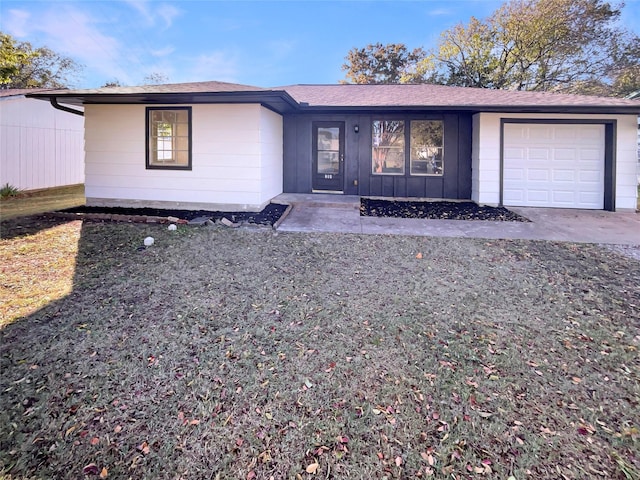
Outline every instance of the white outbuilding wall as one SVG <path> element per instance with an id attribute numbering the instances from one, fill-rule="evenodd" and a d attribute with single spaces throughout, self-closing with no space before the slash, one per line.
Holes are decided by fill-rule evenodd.
<path id="1" fill-rule="evenodd" d="M 481 204 L 498 205 L 500 201 L 501 147 L 501 119 L 513 119 L 539 121 L 559 120 L 596 121 L 616 121 L 615 136 L 615 210 L 635 210 L 637 203 L 636 165 L 637 161 L 637 117 L 633 115 L 598 115 L 546 114 L 524 114 L 480 113 L 473 116 L 472 165 L 472 199 Z"/>
<path id="2" fill-rule="evenodd" d="M 21 95 L 0 95 L 0 186 L 7 184 L 22 190 L 31 190 L 70 185 L 84 183 L 84 153 L 83 144 L 84 124 L 83 117 L 55 109 L 49 102 L 27 98 Z"/>
<path id="3" fill-rule="evenodd" d="M 282 192 L 283 136 L 282 117 L 258 104 L 197 104 L 192 106 L 192 170 L 153 170 L 145 168 L 145 105 L 85 105 L 86 134 L 85 139 L 86 159 L 85 192 L 88 206 L 127 206 L 219 210 L 260 210 L 275 196 Z"/>

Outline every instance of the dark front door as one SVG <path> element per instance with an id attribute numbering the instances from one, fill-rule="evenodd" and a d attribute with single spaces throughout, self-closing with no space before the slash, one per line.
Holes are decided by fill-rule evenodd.
<path id="1" fill-rule="evenodd" d="M 344 122 L 331 122 L 319 121 L 313 123 L 313 177 L 312 184 L 313 190 L 322 191 L 343 192 L 344 152 Z"/>

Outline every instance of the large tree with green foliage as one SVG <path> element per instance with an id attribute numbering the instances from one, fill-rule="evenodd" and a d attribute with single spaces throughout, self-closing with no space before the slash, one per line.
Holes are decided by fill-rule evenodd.
<path id="1" fill-rule="evenodd" d="M 510 0 L 484 20 L 472 17 L 467 24 L 459 24 L 442 32 L 438 45 L 418 59 L 393 64 L 395 71 L 384 76 L 391 83 L 407 82 L 412 83 L 424 82 L 485 88 L 523 90 L 560 91 L 622 96 L 640 88 L 640 36 L 623 28 L 617 23 L 623 6 L 613 6 L 605 0 Z M 371 76 L 362 66 L 376 65 L 368 51 L 353 49 L 347 58 L 347 79 L 356 83 L 367 83 Z M 360 53 L 355 63 L 352 54 L 355 50 Z M 385 57 L 385 51 L 376 53 L 378 57 Z M 403 46 L 394 45 L 392 52 Z"/>
<path id="2" fill-rule="evenodd" d="M 14 39 L 9 35 L 0 32 L 0 85 L 5 85 L 10 83 L 13 77 L 19 73 L 20 65 L 27 59 L 28 55 L 26 52 L 20 50 Z"/>
<path id="3" fill-rule="evenodd" d="M 354 48 L 349 51 L 342 68 L 346 72 L 346 81 L 359 84 L 368 83 L 372 84 L 391 83 L 401 83 L 415 72 L 419 61 L 424 58 L 425 52 L 420 48 L 409 51 L 404 44 L 386 44 L 377 43 L 368 45 L 364 48 Z"/>
<path id="4" fill-rule="evenodd" d="M 59 54 L 45 46 L 35 48 L 28 42 L 18 42 L 11 36 L 0 32 L 1 43 L 0 48 L 0 83 L 3 88 L 62 88 L 71 86 L 82 67 L 72 59 Z"/>
<path id="5" fill-rule="evenodd" d="M 623 30 L 615 24 L 621 10 L 602 0 L 514 0 L 505 4 L 484 22 L 473 18 L 468 25 L 458 25 L 444 32 L 438 45 L 423 62 L 424 75 L 445 84 L 501 89 L 534 90 L 585 91 L 591 93 L 611 93 L 618 77 L 627 71 L 631 64 L 639 62 L 637 54 L 630 56 L 631 46 L 639 40 L 637 36 Z"/>

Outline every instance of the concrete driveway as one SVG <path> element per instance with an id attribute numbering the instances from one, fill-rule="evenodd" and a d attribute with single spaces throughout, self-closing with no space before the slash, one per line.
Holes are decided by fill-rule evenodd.
<path id="1" fill-rule="evenodd" d="M 523 239 L 565 241 L 581 243 L 598 243 L 622 245 L 640 245 L 640 213 L 544 208 L 509 208 L 517 213 L 529 219 L 531 223 L 519 222 L 470 221 L 454 220 L 406 219 L 371 217 L 361 217 L 359 211 L 360 197 L 317 194 L 281 194 L 272 201 L 289 204 L 293 207 L 277 227 L 278 231 L 305 232 L 336 232 L 370 234 L 382 234 L 499 239 Z"/>

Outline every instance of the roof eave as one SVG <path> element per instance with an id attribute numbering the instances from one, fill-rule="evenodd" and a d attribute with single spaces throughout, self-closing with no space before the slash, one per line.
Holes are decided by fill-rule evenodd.
<path id="1" fill-rule="evenodd" d="M 625 114 L 640 115 L 640 106 L 602 106 L 594 105 L 572 106 L 514 106 L 492 105 L 424 105 L 354 106 L 328 106 L 306 105 L 302 104 L 298 109 L 303 112 L 313 112 L 317 113 L 332 112 L 385 112 L 444 111 L 478 113 L 515 113 L 528 114 L 535 113 L 558 114 Z"/>
<path id="2" fill-rule="evenodd" d="M 451 105 L 355 105 L 351 106 L 311 105 L 304 102 L 298 102 L 285 90 L 242 91 L 230 92 L 194 92 L 160 93 L 120 93 L 116 94 L 68 92 L 56 91 L 27 94 L 27 98 L 33 98 L 50 101 L 53 97 L 58 102 L 69 105 L 80 106 L 91 104 L 168 104 L 258 103 L 278 113 L 305 112 L 313 113 L 334 112 L 357 112 L 442 111 L 478 113 L 514 113 L 577 114 L 625 114 L 640 115 L 640 102 L 636 105 L 488 105 L 471 104 Z"/>
<path id="3" fill-rule="evenodd" d="M 298 104 L 286 91 L 266 91 L 210 92 L 168 93 L 129 93 L 125 94 L 91 93 L 83 94 L 68 92 L 31 94 L 27 97 L 49 101 L 53 98 L 62 103 L 78 106 L 104 104 L 143 104 L 147 105 L 162 104 L 170 105 L 175 104 L 253 103 L 261 104 L 279 113 L 285 113 L 297 108 Z"/>

